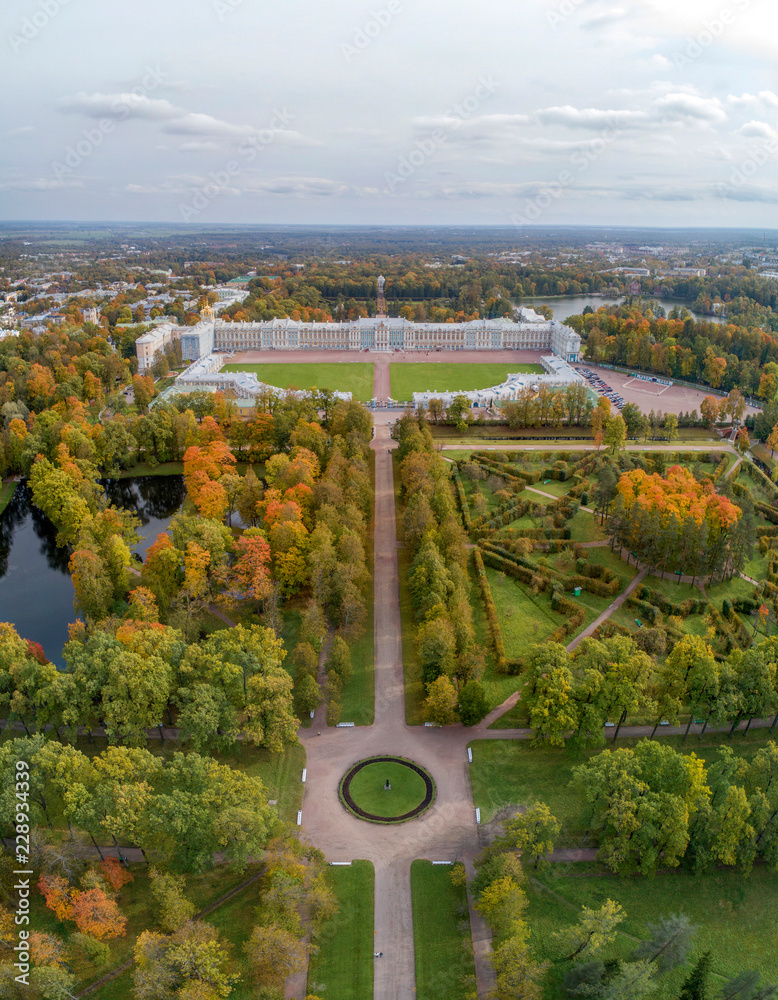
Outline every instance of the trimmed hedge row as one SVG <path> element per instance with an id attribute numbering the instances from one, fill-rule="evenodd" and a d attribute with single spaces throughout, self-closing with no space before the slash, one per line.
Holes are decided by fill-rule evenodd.
<path id="1" fill-rule="evenodd" d="M 480 551 L 477 547 L 473 552 L 474 562 L 484 604 L 490 636 L 497 661 L 498 670 L 504 670 L 506 662 L 506 651 L 489 582 L 485 570 L 484 560 Z"/>
<path id="2" fill-rule="evenodd" d="M 451 475 L 454 485 L 465 529 L 469 534 L 472 530 L 472 521 L 466 494 L 457 465 L 452 465 Z"/>
<path id="3" fill-rule="evenodd" d="M 709 602 L 703 598 L 689 598 L 680 603 L 673 602 L 663 594 L 650 588 L 643 584 L 635 591 L 635 596 L 642 601 L 653 605 L 664 614 L 677 616 L 683 618 L 696 613 L 700 613 L 710 606 Z"/>
<path id="4" fill-rule="evenodd" d="M 778 525 L 778 507 L 767 504 L 757 500 L 754 504 L 755 510 L 761 514 L 775 525 Z M 739 494 L 737 489 L 740 484 L 733 484 L 733 490 L 737 496 L 741 496 L 748 491 L 742 486 L 739 488 L 744 492 Z"/>
<path id="5" fill-rule="evenodd" d="M 744 458 L 742 465 L 743 470 L 753 481 L 767 490 L 772 497 L 773 501 L 778 501 L 778 491 L 775 484 L 764 472 L 751 462 Z"/>

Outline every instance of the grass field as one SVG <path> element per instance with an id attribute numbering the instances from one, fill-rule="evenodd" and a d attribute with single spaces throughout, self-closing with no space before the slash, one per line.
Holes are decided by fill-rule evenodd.
<path id="1" fill-rule="evenodd" d="M 355 400 L 364 401 L 373 399 L 374 364 L 362 362 L 326 363 L 317 363 L 229 364 L 224 366 L 223 371 L 255 372 L 259 380 L 280 388 L 294 388 L 304 390 L 314 387 L 336 391 L 351 392 Z"/>
<path id="2" fill-rule="evenodd" d="M 394 399 L 402 401 L 411 400 L 413 392 L 434 391 L 465 391 L 488 388 L 503 382 L 509 373 L 521 372 L 542 374 L 544 370 L 540 365 L 514 364 L 440 362 L 442 363 L 416 363 L 394 364 L 390 365 L 391 395 Z"/>
<path id="3" fill-rule="evenodd" d="M 465 1000 L 470 995 L 466 986 L 467 980 L 475 974 L 469 926 L 468 908 L 465 889 L 452 885 L 449 866 L 433 866 L 430 861 L 416 860 L 411 865 L 411 883 L 416 971 L 416 997 L 420 1000 Z"/>
<path id="4" fill-rule="evenodd" d="M 601 752 L 597 750 L 579 751 L 567 746 L 562 749 L 531 748 L 528 740 L 478 740 L 472 742 L 473 760 L 470 770 L 474 806 L 481 809 L 482 821 L 487 822 L 501 809 L 509 805 L 527 805 L 539 800 L 546 803 L 563 827 L 559 846 L 594 846 L 582 841 L 586 828 L 583 801 L 569 785 L 573 768 Z M 745 737 L 738 735 L 730 742 L 725 734 L 706 734 L 701 742 L 697 737 L 689 737 L 684 744 L 680 736 L 663 737 L 661 741 L 684 753 L 694 753 L 708 763 L 712 762 L 721 746 L 729 746 L 736 754 L 749 757 L 770 739 L 768 730 L 751 730 Z M 638 739 L 620 737 L 615 748 L 636 746 Z M 612 741 L 608 740 L 608 749 L 612 749 Z M 516 721 L 526 723 L 526 718 Z"/>
<path id="5" fill-rule="evenodd" d="M 426 792 L 425 782 L 419 774 L 404 765 L 386 761 L 366 765 L 352 779 L 350 785 L 350 793 L 356 805 L 365 811 L 376 816 L 389 817 L 400 816 L 418 806 L 424 799 Z M 384 786 L 387 780 L 392 788 L 386 790 Z"/>
<path id="6" fill-rule="evenodd" d="M 685 977 L 703 951 L 710 949 L 713 954 L 710 997 L 718 996 L 724 981 L 747 969 L 761 972 L 763 984 L 778 982 L 778 910 L 775 906 L 778 876 L 761 865 L 745 879 L 738 871 L 722 870 L 699 876 L 677 871 L 649 878 L 621 878 L 592 871 L 592 865 L 554 865 L 552 871 L 532 879 L 527 916 L 533 949 L 538 958 L 553 961 L 544 992 L 545 1000 L 561 1000 L 569 995 L 561 988 L 562 979 L 571 963 L 554 961 L 561 957 L 551 934 L 576 921 L 582 905 L 598 909 L 608 898 L 620 903 L 626 915 L 613 945 L 603 952 L 603 958 L 618 957 L 629 960 L 637 941 L 648 936 L 648 925 L 667 915 L 683 912 L 697 928 L 689 963 L 658 978 L 656 991 L 649 994 L 656 1000 L 676 1000 Z"/>
<path id="7" fill-rule="evenodd" d="M 10 502 L 14 494 L 17 485 L 18 485 L 16 481 L 3 482 L 0 481 L 0 515 Z"/>
<path id="8" fill-rule="evenodd" d="M 541 642 L 564 621 L 563 616 L 552 610 L 549 597 L 544 594 L 531 594 L 526 586 L 488 566 L 486 572 L 488 577 L 508 658 L 517 658 L 523 655 L 531 645 Z"/>
<path id="9" fill-rule="evenodd" d="M 369 861 L 354 861 L 350 867 L 329 867 L 327 874 L 328 884 L 337 897 L 339 910 L 332 919 L 324 924 L 314 941 L 319 950 L 311 958 L 308 979 L 308 992 L 313 995 L 341 1000 L 363 1000 L 373 996 L 374 952 L 374 869 Z"/>

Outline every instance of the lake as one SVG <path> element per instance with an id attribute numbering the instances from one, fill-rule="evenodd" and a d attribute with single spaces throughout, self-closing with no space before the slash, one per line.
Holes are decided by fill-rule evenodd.
<path id="1" fill-rule="evenodd" d="M 55 545 L 56 528 L 33 504 L 31 491 L 25 483 L 20 482 L 10 503 L 0 517 L 0 621 L 12 622 L 21 636 L 40 642 L 48 659 L 62 667 L 61 650 L 68 637 L 67 627 L 76 617 L 73 606 L 74 593 L 68 570 L 69 550 Z M 166 529 L 173 515 L 180 509 L 185 493 L 182 476 L 145 476 L 105 482 L 106 494 L 112 503 L 136 512 L 142 524 L 138 534 L 144 537 L 134 549 L 143 556 L 158 534 Z"/>
<path id="2" fill-rule="evenodd" d="M 603 306 L 618 305 L 625 301 L 625 296 L 612 298 L 601 296 L 567 296 L 535 297 L 513 300 L 514 305 L 524 305 L 533 308 L 539 305 L 548 304 L 553 310 L 555 319 L 563 322 L 568 316 L 581 314 L 588 304 L 594 311 Z M 667 315 L 675 307 L 686 308 L 695 319 L 717 323 L 724 323 L 728 321 L 720 317 L 697 314 L 689 306 L 687 302 L 677 299 L 657 299 L 658 303 L 664 308 Z"/>

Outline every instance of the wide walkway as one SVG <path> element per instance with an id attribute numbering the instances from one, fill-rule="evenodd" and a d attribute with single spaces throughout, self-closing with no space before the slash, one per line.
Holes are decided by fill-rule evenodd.
<path id="1" fill-rule="evenodd" d="M 311 729 L 299 731 L 308 756 L 302 828 L 306 837 L 324 852 L 328 861 L 371 860 L 376 871 L 375 950 L 384 952 L 375 967 L 375 1000 L 410 1000 L 415 994 L 415 969 L 409 868 L 414 859 L 469 861 L 480 849 L 469 781 L 466 745 L 473 732 L 460 726 L 440 729 L 406 725 L 402 659 L 396 526 L 391 449 L 388 427 L 377 423 L 373 447 L 376 453 L 375 560 L 375 723 L 369 727 L 334 729 L 325 727 L 322 708 Z M 436 781 L 437 797 L 434 806 L 418 820 L 397 827 L 368 824 L 350 815 L 338 801 L 338 783 L 352 763 L 375 754 L 401 754 L 427 767 Z"/>

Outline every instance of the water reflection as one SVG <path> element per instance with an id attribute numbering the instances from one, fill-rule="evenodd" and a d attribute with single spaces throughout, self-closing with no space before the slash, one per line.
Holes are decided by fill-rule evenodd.
<path id="1" fill-rule="evenodd" d="M 167 528 L 172 517 L 181 507 L 186 493 L 182 476 L 141 476 L 129 479 L 109 480 L 104 482 L 107 497 L 114 506 L 121 507 L 136 513 L 141 523 L 139 534 L 141 540 L 134 550 L 144 556 L 148 548 L 155 540 L 158 534 Z"/>
<path id="2" fill-rule="evenodd" d="M 67 625 L 76 618 L 73 607 L 74 593 L 68 570 L 69 549 L 56 546 L 56 530 L 46 516 L 32 504 L 32 490 L 24 483 L 20 482 L 10 503 L 0 517 L 0 621 L 12 622 L 21 636 L 41 643 L 46 654 L 53 662 L 62 665 L 61 650 L 67 639 Z M 141 540 L 134 550 L 143 555 L 158 535 L 168 527 L 171 518 L 181 507 L 185 493 L 182 476 L 146 477 L 108 481 L 104 484 L 109 502 L 137 513 L 142 525 L 139 531 Z"/>
<path id="3" fill-rule="evenodd" d="M 60 664 L 62 647 L 67 640 L 67 624 L 75 619 L 73 607 L 74 592 L 68 571 L 69 551 L 56 546 L 56 530 L 49 520 L 32 504 L 32 492 L 26 484 L 19 483 L 11 502 L 0 518 L 0 620 L 12 622 L 21 636 L 40 642 L 47 657 Z"/>

